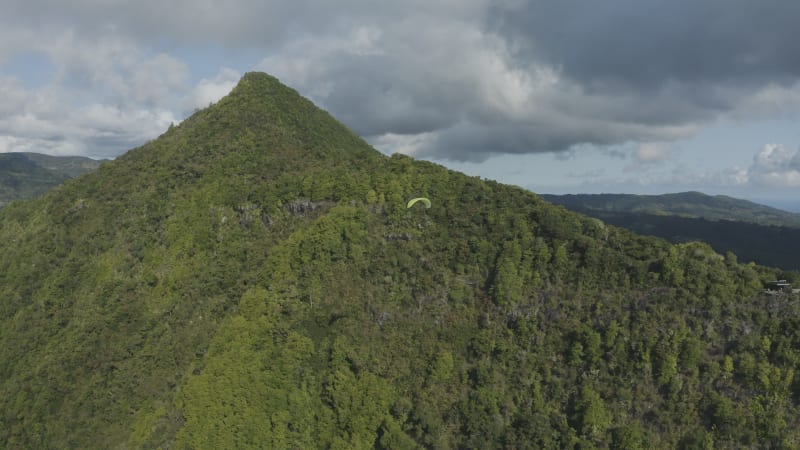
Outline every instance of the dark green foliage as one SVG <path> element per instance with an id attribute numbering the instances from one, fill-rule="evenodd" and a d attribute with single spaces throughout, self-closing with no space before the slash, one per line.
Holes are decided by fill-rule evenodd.
<path id="1" fill-rule="evenodd" d="M 774 266 L 790 270 L 800 270 L 800 264 L 797 257 L 800 252 L 800 229 L 786 227 L 768 226 L 732 221 L 712 221 L 696 218 L 685 218 L 670 216 L 655 216 L 636 214 L 616 214 L 612 216 L 601 213 L 598 217 L 610 224 L 627 228 L 634 232 L 658 236 L 676 243 L 686 242 L 695 240 L 705 242 L 721 253 L 732 252 L 742 261 Z"/>
<path id="2" fill-rule="evenodd" d="M 147 144 L 33 201 L 14 203 L 0 213 L 0 448 L 637 448 L 794 447 L 798 444 L 800 316 L 795 295 L 763 295 L 763 283 L 782 275 L 778 270 L 737 263 L 733 255 L 721 256 L 702 243 L 676 245 L 641 236 L 550 205 L 528 191 L 470 177 L 400 155 L 384 157 L 296 93 L 264 74 L 247 74 L 230 95 Z M 434 207 L 406 209 L 407 199 L 424 194 Z"/>

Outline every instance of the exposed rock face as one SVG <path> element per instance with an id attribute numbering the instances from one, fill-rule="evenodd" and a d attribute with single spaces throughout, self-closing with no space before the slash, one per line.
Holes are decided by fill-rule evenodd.
<path id="1" fill-rule="evenodd" d="M 322 203 L 314 202 L 307 200 L 295 200 L 285 204 L 283 207 L 292 214 L 301 215 L 312 212 L 322 207 Z"/>

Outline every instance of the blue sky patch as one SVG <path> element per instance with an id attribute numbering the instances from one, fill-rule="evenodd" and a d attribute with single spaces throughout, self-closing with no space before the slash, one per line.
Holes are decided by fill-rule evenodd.
<path id="1" fill-rule="evenodd" d="M 47 85 L 52 79 L 56 72 L 57 68 L 46 53 L 33 51 L 14 54 L 0 69 L 4 75 L 16 78 L 23 82 L 26 88 L 31 89 L 36 89 Z"/>

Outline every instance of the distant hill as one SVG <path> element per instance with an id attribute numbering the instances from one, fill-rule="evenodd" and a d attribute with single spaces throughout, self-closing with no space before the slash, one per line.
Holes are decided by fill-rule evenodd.
<path id="1" fill-rule="evenodd" d="M 544 199 L 574 211 L 600 219 L 610 224 L 626 228 L 637 233 L 661 237 L 675 243 L 694 241 L 707 242 L 719 253 L 734 252 L 742 262 L 751 262 L 791 270 L 800 270 L 800 214 L 795 214 L 744 200 L 723 196 L 710 196 L 695 191 L 675 194 L 654 195 L 602 194 L 554 195 L 541 195 Z"/>
<path id="2" fill-rule="evenodd" d="M 81 156 L 55 156 L 37 153 L 24 152 L 20 154 L 42 167 L 57 174 L 62 174 L 67 176 L 73 178 L 98 168 L 101 164 L 108 160 L 102 159 L 99 160 Z"/>
<path id="3" fill-rule="evenodd" d="M 657 195 L 607 194 L 580 194 L 556 195 L 542 194 L 542 198 L 553 203 L 562 205 L 572 210 L 586 213 L 596 211 L 619 213 L 631 213 L 655 215 L 665 215 L 712 220 L 721 220 L 800 228 L 800 214 L 785 211 L 749 201 L 722 195 L 711 196 L 699 192 L 691 191 L 687 192 Z"/>
<path id="4" fill-rule="evenodd" d="M 701 243 L 670 244 L 664 239 L 642 236 L 551 204 L 524 189 L 483 180 L 402 155 L 386 156 L 289 87 L 263 73 L 247 73 L 229 95 L 164 132 L 160 137 L 36 198 L 12 203 L 0 212 L 0 449 L 220 449 L 237 448 L 315 449 L 544 449 L 797 448 L 800 434 L 800 303 L 793 294 L 765 295 L 764 283 L 795 274 L 738 261 Z M 408 208 L 408 200 L 428 197 L 431 207 L 420 202 Z"/>
<path id="5" fill-rule="evenodd" d="M 97 168 L 102 162 L 90 158 L 73 156 L 52 156 L 34 153 L 0 153 L 0 209 L 11 201 L 30 198 L 40 195 L 67 180 Z"/>

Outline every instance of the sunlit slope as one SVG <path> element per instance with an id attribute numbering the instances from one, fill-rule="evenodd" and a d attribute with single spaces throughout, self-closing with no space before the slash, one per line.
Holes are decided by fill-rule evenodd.
<path id="1" fill-rule="evenodd" d="M 788 445 L 798 438 L 795 371 L 800 330 L 792 296 L 763 296 L 762 284 L 779 272 L 721 257 L 702 244 L 670 245 L 665 241 L 642 237 L 546 203 L 528 191 L 470 177 L 403 156 L 384 157 L 328 115 L 268 75 L 251 73 L 225 98 L 151 142 L 34 201 L 15 204 L 0 213 L 0 448 L 561 448 L 568 447 L 667 448 L 682 445 Z M 409 198 L 428 197 L 432 207 L 406 207 Z"/>

